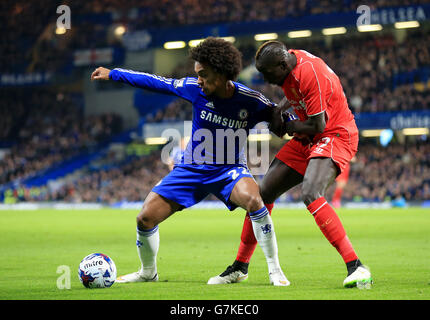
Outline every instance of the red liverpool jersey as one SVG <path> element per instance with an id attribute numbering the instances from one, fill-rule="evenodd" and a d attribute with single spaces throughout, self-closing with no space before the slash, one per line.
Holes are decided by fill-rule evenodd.
<path id="1" fill-rule="evenodd" d="M 289 50 L 289 52 L 295 55 L 297 59 L 297 64 L 285 80 L 282 87 L 284 93 L 300 120 L 305 121 L 310 116 L 316 115 L 325 111 L 326 126 L 323 134 L 332 133 L 337 133 L 340 128 L 346 129 L 350 134 L 358 131 L 355 123 L 354 116 L 348 106 L 344 92 L 339 79 L 333 71 L 322 59 L 311 54 L 303 50 Z"/>

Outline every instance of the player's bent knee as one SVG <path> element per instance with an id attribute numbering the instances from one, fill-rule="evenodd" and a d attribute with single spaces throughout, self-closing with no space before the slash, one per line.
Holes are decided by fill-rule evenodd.
<path id="1" fill-rule="evenodd" d="M 306 184 L 303 184 L 302 189 L 302 197 L 301 195 L 302 200 L 306 206 L 308 206 L 313 202 L 324 195 L 319 189 L 314 186 Z"/>
<path id="2" fill-rule="evenodd" d="M 157 222 L 153 219 L 151 219 L 147 214 L 146 215 L 144 210 L 142 210 L 136 218 L 136 222 L 139 229 L 144 230 L 148 230 L 154 228 L 157 224 Z"/>
<path id="3" fill-rule="evenodd" d="M 262 198 L 261 199 L 260 195 L 250 195 L 247 200 L 247 204 L 245 209 L 249 212 L 253 212 L 258 210 L 262 208 L 264 205 Z"/>

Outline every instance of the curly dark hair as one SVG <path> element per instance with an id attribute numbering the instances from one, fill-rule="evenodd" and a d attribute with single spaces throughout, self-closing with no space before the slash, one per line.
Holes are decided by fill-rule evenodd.
<path id="1" fill-rule="evenodd" d="M 221 38 L 209 37 L 202 41 L 195 47 L 190 49 L 190 57 L 195 61 L 209 65 L 215 72 L 226 76 L 228 80 L 235 80 L 238 76 L 242 67 L 242 53 L 231 43 Z"/>

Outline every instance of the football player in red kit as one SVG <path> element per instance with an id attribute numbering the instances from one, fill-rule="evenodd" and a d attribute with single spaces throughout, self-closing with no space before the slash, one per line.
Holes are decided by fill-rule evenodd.
<path id="1" fill-rule="evenodd" d="M 267 208 L 271 211 L 275 200 L 289 189 L 301 183 L 302 199 L 310 213 L 326 238 L 336 249 L 346 264 L 348 274 L 342 285 L 346 287 L 355 287 L 359 283 L 372 283 L 371 272 L 360 261 L 337 214 L 325 198 L 325 190 L 346 167 L 357 152 L 359 133 L 353 115 L 348 106 L 344 92 L 338 77 L 323 60 L 303 50 L 288 50 L 282 42 L 270 41 L 260 46 L 255 57 L 257 70 L 263 75 L 266 82 L 282 87 L 285 97 L 280 104 L 287 108 L 292 107 L 299 120 L 285 122 L 284 132 L 295 137 L 289 141 L 280 149 L 260 184 L 260 192 Z M 239 282 L 247 279 L 249 262 L 257 243 L 253 234 L 251 222 L 247 214 L 244 223 L 238 253 L 235 262 L 219 275 L 209 279 L 208 284 L 221 284 Z M 289 117 L 286 111 L 283 116 Z"/>

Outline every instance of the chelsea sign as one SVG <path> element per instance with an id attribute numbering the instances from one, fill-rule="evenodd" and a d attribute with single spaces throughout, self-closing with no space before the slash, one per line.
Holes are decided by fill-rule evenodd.
<path id="1" fill-rule="evenodd" d="M 416 20 L 418 21 L 422 21 L 427 19 L 426 10 L 421 6 L 410 6 L 406 7 L 402 7 L 381 9 L 371 11 L 371 24 L 394 24 L 395 22 L 410 21 Z"/>

